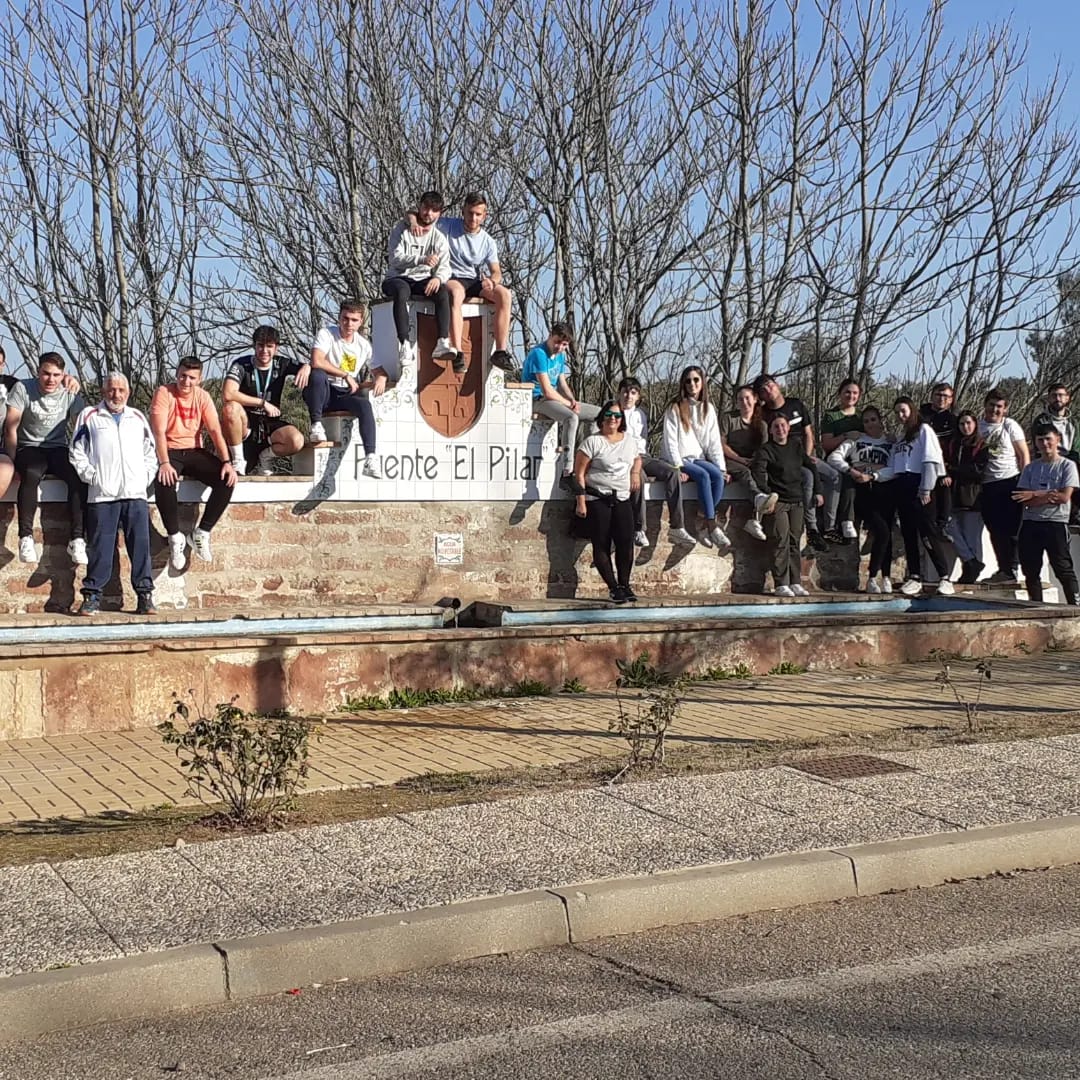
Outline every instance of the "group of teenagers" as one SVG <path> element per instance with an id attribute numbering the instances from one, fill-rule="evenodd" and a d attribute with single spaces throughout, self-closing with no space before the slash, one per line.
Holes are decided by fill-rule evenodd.
<path id="1" fill-rule="evenodd" d="M 1015 584 L 1021 574 L 1031 600 L 1043 600 L 1041 573 L 1044 557 L 1049 560 L 1069 606 L 1080 602 L 1069 542 L 1073 492 L 1080 485 L 1068 388 L 1058 383 L 1048 389 L 1045 408 L 1032 424 L 1033 456 L 1022 427 L 1008 416 L 1009 400 L 998 388 L 986 394 L 981 414 L 953 411 L 954 389 L 938 383 L 923 406 L 904 396 L 892 403 L 893 425 L 876 405 L 860 406 L 861 386 L 846 379 L 837 390 L 838 406 L 824 415 L 820 447 L 805 403 L 787 395 L 770 374 L 737 389 L 731 415 L 717 415 L 702 367 L 689 366 L 680 374 L 678 393 L 664 409 L 658 455 L 649 454 L 647 416 L 638 379 L 623 378 L 616 397 L 593 411 L 599 432 L 584 439 L 564 480 L 575 499 L 576 536 L 592 541 L 594 563 L 616 604 L 637 600 L 630 582 L 636 547 L 647 547 L 643 495 L 645 477 L 664 483 L 672 544 L 705 544 L 724 554 L 732 547 L 724 529 L 732 503 L 723 501 L 726 484 L 740 481 L 751 506 L 743 530 L 766 544 L 775 597 L 807 596 L 801 581 L 802 556 L 859 539 L 859 526 L 866 528 L 870 559 L 864 590 L 874 595 L 893 592 L 893 524 L 899 522 L 907 570 L 899 591 L 911 597 L 923 591 L 923 552 L 932 564 L 939 594 L 953 595 L 957 556 L 962 569 L 956 583 L 975 584 L 984 570 L 982 532 L 988 531 L 998 568 L 987 580 L 995 584 Z M 692 481 L 697 489 L 696 536 L 688 529 L 682 504 L 682 483 Z"/>

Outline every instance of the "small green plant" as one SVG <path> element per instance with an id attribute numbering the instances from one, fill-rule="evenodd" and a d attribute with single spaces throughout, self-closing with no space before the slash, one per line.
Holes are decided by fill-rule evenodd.
<path id="1" fill-rule="evenodd" d="M 676 675 L 651 665 L 648 652 L 643 652 L 631 661 L 616 660 L 616 665 L 619 675 L 616 683 L 617 687 L 642 689 L 670 685 L 676 682 Z"/>
<path id="2" fill-rule="evenodd" d="M 798 663 L 789 661 L 782 661 L 768 671 L 768 675 L 800 675 L 807 672 L 807 667 Z"/>
<path id="3" fill-rule="evenodd" d="M 754 671 L 750 666 L 744 663 L 739 663 L 733 668 L 718 666 L 708 668 L 694 678 L 698 681 L 723 681 L 735 679 L 746 679 L 754 676 Z"/>
<path id="4" fill-rule="evenodd" d="M 666 736 L 680 710 L 683 681 L 672 673 L 650 665 L 648 653 L 642 653 L 634 661 L 615 661 L 619 674 L 616 680 L 617 715 L 609 721 L 609 730 L 620 734 L 629 745 L 628 763 L 611 779 L 613 784 L 629 771 L 645 763 L 654 768 L 664 763 L 666 752 Z"/>
<path id="5" fill-rule="evenodd" d="M 169 718 L 156 726 L 165 743 L 175 748 L 180 770 L 187 781 L 188 793 L 206 804 L 224 803 L 224 815 L 231 824 L 242 825 L 268 822 L 291 802 L 302 779 L 306 777 L 311 725 L 307 720 L 287 716 L 261 717 L 237 708 L 235 697 L 227 703 L 218 703 L 210 716 L 204 716 L 201 707 L 177 697 Z"/>
<path id="6" fill-rule="evenodd" d="M 587 688 L 577 677 L 565 680 L 561 692 L 567 694 L 581 694 L 587 692 Z"/>
<path id="7" fill-rule="evenodd" d="M 983 659 L 976 664 L 974 670 L 977 676 L 974 699 L 970 700 L 963 694 L 953 678 L 950 664 L 944 660 L 940 662 L 941 669 L 934 681 L 943 689 L 951 690 L 957 703 L 964 712 L 967 730 L 969 734 L 979 731 L 979 713 L 983 688 L 991 680 L 991 659 Z"/>
<path id="8" fill-rule="evenodd" d="M 348 698 L 342 708 L 346 711 L 355 712 L 369 710 L 407 709 L 439 704 L 463 703 L 501 698 L 547 696 L 553 692 L 546 683 L 533 680 L 523 680 L 509 687 L 461 687 L 449 689 L 435 689 L 395 688 L 385 695 L 362 695 Z"/>

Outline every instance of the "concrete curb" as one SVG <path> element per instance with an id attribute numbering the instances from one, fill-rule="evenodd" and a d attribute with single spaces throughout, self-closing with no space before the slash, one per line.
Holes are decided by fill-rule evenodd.
<path id="1" fill-rule="evenodd" d="M 1080 814 L 1056 818 L 770 857 L 746 862 L 706 866 L 464 902 L 406 913 L 374 916 L 341 923 L 199 945 L 0 979 L 0 1041 L 8 1042 L 102 1022 L 149 1017 L 181 1009 L 218 1004 L 338 979 L 359 979 L 440 966 L 482 956 L 515 952 L 751 913 L 928 886 L 990 874 L 1080 862 Z"/>

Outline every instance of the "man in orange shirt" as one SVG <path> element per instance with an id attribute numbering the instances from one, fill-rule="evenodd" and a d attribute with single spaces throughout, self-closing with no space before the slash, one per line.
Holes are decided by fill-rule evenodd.
<path id="1" fill-rule="evenodd" d="M 156 502 L 169 540 L 171 566 L 178 571 L 184 568 L 186 543 L 190 544 L 196 556 L 204 561 L 211 561 L 210 532 L 230 502 L 236 477 L 214 404 L 208 393 L 201 388 L 202 361 L 190 355 L 179 360 L 175 383 L 157 388 L 153 397 L 150 412 L 150 423 L 155 442 L 158 467 L 155 483 Z M 211 491 L 199 525 L 186 538 L 180 531 L 177 493 L 180 476 L 188 476 L 206 485 Z M 209 435 L 217 456 L 202 448 L 202 431 Z"/>

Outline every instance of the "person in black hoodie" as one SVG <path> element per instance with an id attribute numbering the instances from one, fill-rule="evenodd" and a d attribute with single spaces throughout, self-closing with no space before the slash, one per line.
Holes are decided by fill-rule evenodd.
<path id="1" fill-rule="evenodd" d="M 957 416 L 958 435 L 944 447 L 946 475 L 940 483 L 950 488 L 953 512 L 952 539 L 963 568 L 959 584 L 974 584 L 984 568 L 982 546 L 984 524 L 980 508 L 982 471 L 987 459 L 988 451 L 978 432 L 978 417 L 970 411 L 963 411 Z"/>
<path id="2" fill-rule="evenodd" d="M 775 510 L 766 520 L 766 535 L 772 560 L 774 595 L 782 597 L 807 596 L 809 592 L 801 585 L 801 563 L 800 544 L 805 522 L 803 499 L 803 469 L 810 468 L 814 478 L 814 504 L 819 507 L 823 502 L 818 475 L 813 462 L 805 452 L 802 439 L 790 439 L 790 424 L 785 416 L 777 413 L 769 423 L 769 440 L 757 450 L 751 462 L 751 473 L 761 492 L 777 494 L 778 500 Z"/>
<path id="3" fill-rule="evenodd" d="M 957 416 L 952 410 L 955 399 L 955 391 L 951 384 L 942 382 L 931 387 L 930 402 L 921 405 L 919 415 L 923 422 L 929 425 L 937 436 L 943 452 L 947 454 L 949 446 L 957 437 Z M 953 511 L 952 486 L 945 483 L 945 476 L 938 483 L 933 494 L 935 519 L 939 529 L 946 538 L 951 538 L 951 522 Z"/>

